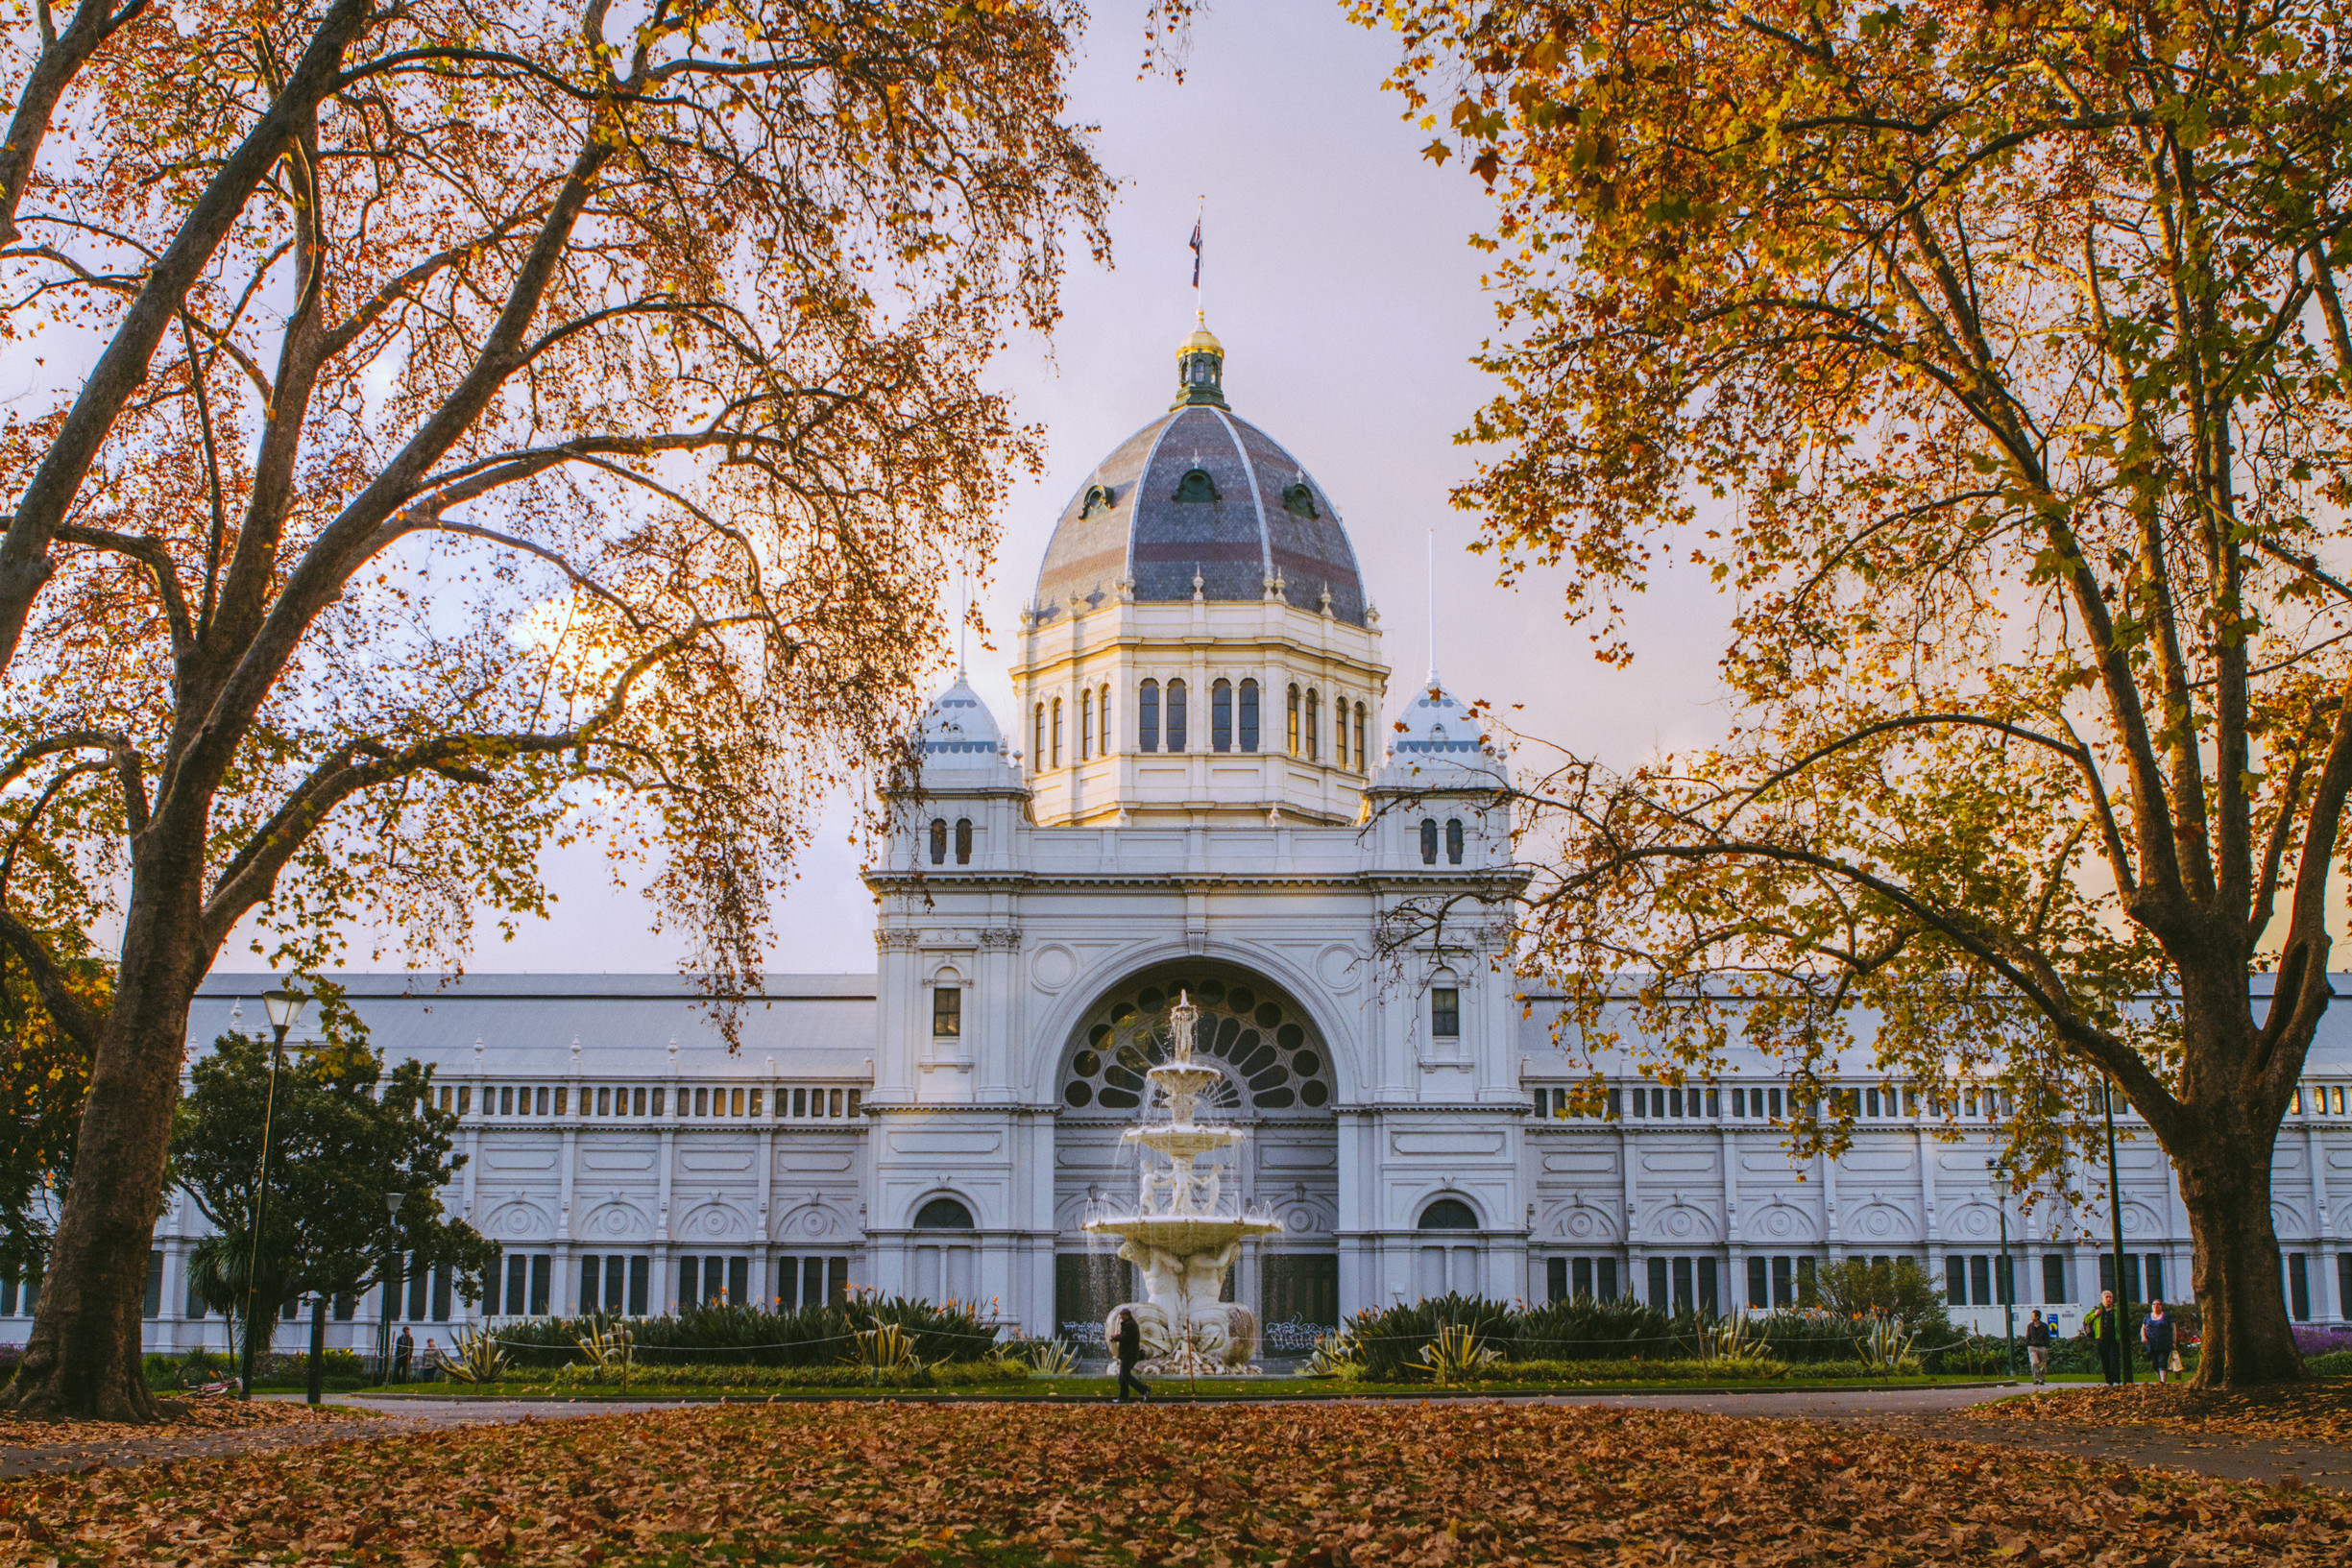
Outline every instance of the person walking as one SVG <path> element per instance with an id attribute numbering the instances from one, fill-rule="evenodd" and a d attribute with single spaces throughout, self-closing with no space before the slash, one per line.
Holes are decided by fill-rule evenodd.
<path id="1" fill-rule="evenodd" d="M 1148 1402 L 1151 1390 L 1134 1372 L 1142 1358 L 1141 1328 L 1132 1311 L 1123 1308 L 1118 1316 L 1116 1343 L 1116 1352 L 1119 1371 L 1118 1403 L 1128 1403 L 1129 1387 Z"/>
<path id="2" fill-rule="evenodd" d="M 2085 1332 L 2096 1339 L 2105 1383 L 2119 1386 L 2122 1382 L 2122 1330 L 2115 1292 L 2102 1291 L 2100 1304 L 2086 1317 Z"/>
<path id="3" fill-rule="evenodd" d="M 2025 1339 L 2034 1386 L 2038 1387 L 2045 1386 L 2052 1339 L 2052 1324 L 2036 1309 L 2032 1312 L 2025 1330 Z"/>
<path id="4" fill-rule="evenodd" d="M 400 1384 L 407 1383 L 414 1355 L 414 1341 L 410 1330 L 404 1326 L 396 1340 L 393 1374 L 393 1382 Z"/>
<path id="5" fill-rule="evenodd" d="M 2159 1384 L 2169 1382 L 2169 1374 L 2175 1350 L 2175 1324 L 2166 1312 L 2165 1303 L 2160 1299 L 2151 1299 L 2149 1312 L 2142 1326 L 2141 1336 L 2150 1363 L 2155 1367 Z"/>

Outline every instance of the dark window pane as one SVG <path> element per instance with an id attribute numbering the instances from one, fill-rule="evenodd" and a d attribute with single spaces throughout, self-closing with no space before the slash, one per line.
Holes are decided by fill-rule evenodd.
<path id="1" fill-rule="evenodd" d="M 1443 1038 L 1458 1038 L 1460 1033 L 1459 993 L 1456 987 L 1432 987 L 1432 1029 L 1435 1036 Z"/>
<path id="2" fill-rule="evenodd" d="M 1459 818 L 1447 820 L 1445 831 L 1447 863 L 1457 865 L 1463 863 L 1465 849 L 1465 832 L 1463 822 Z"/>
<path id="3" fill-rule="evenodd" d="M 934 989 L 934 1036 L 948 1037 L 960 1036 L 960 987 L 940 986 Z"/>
<path id="4" fill-rule="evenodd" d="M 1168 683 L 1166 697 L 1166 730 L 1167 751 L 1178 754 L 1186 749 L 1186 692 L 1184 683 L 1178 679 Z"/>
<path id="5" fill-rule="evenodd" d="M 1141 751 L 1150 753 L 1158 751 L 1159 730 L 1159 687 L 1155 681 L 1148 680 L 1142 684 L 1138 707 L 1138 744 Z"/>
<path id="6" fill-rule="evenodd" d="M 1240 712 L 1239 721 L 1240 750 L 1246 753 L 1256 753 L 1259 749 L 1260 724 L 1260 688 L 1254 680 L 1245 680 L 1240 687 Z"/>
<path id="7" fill-rule="evenodd" d="M 1436 865 L 1438 856 L 1439 832 L 1435 819 L 1424 819 L 1419 830 L 1421 860 L 1424 865 Z"/>
<path id="8" fill-rule="evenodd" d="M 1212 686 L 1211 746 L 1216 753 L 1226 753 L 1232 749 L 1233 713 L 1232 709 L 1232 688 L 1229 682 L 1220 678 Z"/>

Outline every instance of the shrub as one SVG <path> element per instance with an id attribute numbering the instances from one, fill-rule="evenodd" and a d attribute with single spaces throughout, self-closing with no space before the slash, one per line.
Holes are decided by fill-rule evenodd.
<path id="1" fill-rule="evenodd" d="M 1767 1360 L 1535 1359 L 1489 1365 L 1479 1370 L 1474 1380 L 1484 1384 L 1567 1385 L 1632 1381 L 1654 1382 L 1767 1382 L 1785 1377 L 1790 1370 L 1785 1363 Z"/>
<path id="2" fill-rule="evenodd" d="M 1440 1328 L 1467 1328 L 1484 1347 L 1511 1357 L 1516 1338 L 1517 1315 L 1501 1303 L 1451 1293 L 1405 1305 L 1360 1311 L 1346 1324 L 1347 1336 L 1358 1347 L 1370 1381 L 1394 1382 L 1426 1369 L 1422 1350 L 1435 1341 Z"/>
<path id="3" fill-rule="evenodd" d="M 680 1364 L 787 1367 L 833 1363 L 852 1350 L 855 1335 L 886 1326 L 901 1330 L 911 1341 L 914 1357 L 925 1364 L 978 1361 L 993 1347 L 997 1332 L 963 1305 L 867 1295 L 845 1303 L 785 1311 L 723 1302 L 691 1305 L 673 1315 L 618 1320 L 601 1314 L 577 1317 L 503 1320 L 492 1329 L 517 1366 L 554 1367 L 581 1361 L 580 1339 L 610 1332 L 616 1322 L 623 1322 L 632 1338 L 632 1381 L 647 1368 Z"/>
<path id="4" fill-rule="evenodd" d="M 2352 1377 L 2352 1348 L 2322 1353 L 2305 1358 L 2305 1368 L 2312 1376 L 2321 1378 L 2336 1378 Z"/>
<path id="5" fill-rule="evenodd" d="M 1695 1315 L 1673 1315 L 1628 1296 L 1603 1303 L 1587 1294 L 1530 1308 L 1520 1314 L 1513 1345 L 1503 1347 L 1505 1354 L 1550 1360 L 1606 1359 L 1632 1356 L 1660 1359 L 1702 1355 L 1703 1326 Z"/>
<path id="6" fill-rule="evenodd" d="M 683 1363 L 637 1370 L 630 1379 L 630 1391 L 687 1391 L 755 1392 L 871 1387 L 890 1389 L 937 1388 L 996 1386 L 1023 1382 L 1030 1374 L 1027 1366 L 1012 1361 L 982 1361 L 944 1363 L 879 1372 L 837 1363 L 802 1366 L 766 1366 L 740 1363 Z M 514 1372 L 499 1381 L 501 1387 L 541 1387 L 552 1391 L 613 1390 L 611 1379 L 599 1382 L 595 1369 L 583 1363 Z"/>

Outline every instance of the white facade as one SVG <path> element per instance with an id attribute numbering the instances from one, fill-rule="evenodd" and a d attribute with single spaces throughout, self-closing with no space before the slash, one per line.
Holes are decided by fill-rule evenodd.
<path id="1" fill-rule="evenodd" d="M 379 1049 L 432 1064 L 469 1160 L 446 1201 L 508 1252 L 491 1302 L 471 1311 L 424 1280 L 389 1304 L 421 1343 L 486 1315 L 666 1310 L 689 1293 L 800 1300 L 856 1286 L 977 1303 L 1030 1335 L 1099 1323 L 1113 1282 L 1079 1232 L 1089 1202 L 1129 1179 L 1117 1133 L 1135 1119 L 1134 1025 L 1183 988 L 1206 1007 L 1202 1051 L 1229 1073 L 1220 1116 L 1250 1128 L 1237 1181 L 1286 1228 L 1238 1265 L 1235 1291 L 1273 1320 L 1328 1324 L 1360 1308 L 1453 1291 L 1533 1300 L 1582 1289 L 1733 1307 L 1782 1301 L 1805 1270 L 1842 1257 L 1912 1257 L 1959 1289 L 1954 1316 L 1998 1328 L 1989 1284 L 2004 1211 L 1986 1177 L 1995 1133 L 1980 1105 L 1954 1145 L 1864 1062 L 1848 1078 L 1866 1105 L 1849 1154 L 1793 1165 L 1773 1121 L 1787 1085 L 1749 1059 L 1709 1083 L 1674 1091 L 1603 1062 L 1619 1115 L 1582 1121 L 1556 1114 L 1585 1068 L 1552 1048 L 1547 1004 L 1496 967 L 1503 930 L 1478 913 L 1399 959 L 1374 955 L 1373 936 L 1398 899 L 1471 886 L 1509 856 L 1508 825 L 1484 805 L 1500 764 L 1434 678 L 1389 705 L 1378 626 L 1327 498 L 1266 437 L 1222 412 L 1222 349 L 1187 344 L 1183 398 L 1100 470 L 1071 509 L 1021 633 L 1012 737 L 961 681 L 925 717 L 923 778 L 865 885 L 880 911 L 873 977 L 773 977 L 742 1013 L 735 1055 L 677 977 L 344 977 Z M 2276 1156 L 2273 1207 L 2302 1318 L 2342 1322 L 2352 1291 L 2352 1016 L 2331 1012 Z M 2053 1308 L 2070 1326 L 2097 1292 L 2105 1212 L 2005 1206 L 2020 1307 Z M 2186 1295 L 2191 1249 L 2176 1185 L 2146 1132 L 2123 1145 L 2124 1231 L 2139 1287 Z M 187 1312 L 182 1253 L 203 1225 L 183 1197 L 158 1225 L 150 1344 L 226 1343 L 227 1325 Z M 212 977 L 191 1020 L 192 1049 L 231 1026 L 259 1033 L 265 976 Z M 372 1346 L 382 1297 L 351 1304 L 333 1341 Z M 0 1293 L 0 1338 L 21 1337 L 22 1294 Z M 1170 688 L 1187 693 L 1183 745 L 1171 747 Z M 1201 456 L 1198 428 L 1230 434 L 1231 454 Z M 1255 735 L 1242 721 L 1244 682 L 1255 688 Z"/>

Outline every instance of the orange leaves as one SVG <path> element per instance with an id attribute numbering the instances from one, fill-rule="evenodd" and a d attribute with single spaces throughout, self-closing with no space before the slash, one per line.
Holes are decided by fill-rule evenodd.
<path id="1" fill-rule="evenodd" d="M 61 1559 L 533 1562 L 725 1560 L 895 1568 L 972 1563 L 1259 1565 L 1316 1568 L 1571 1561 L 1925 1562 L 1929 1560 L 2334 1562 L 2352 1508 L 2339 1496 L 2261 1494 L 2018 1454 L 1780 1422 L 1744 1422 L 1690 1413 L 1514 1406 L 1363 1404 L 1292 1408 L 754 1407 L 491 1427 L 45 1484 L 12 1539 L 50 1539 Z"/>

